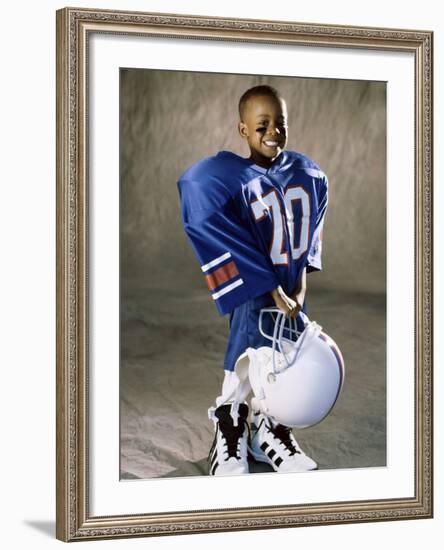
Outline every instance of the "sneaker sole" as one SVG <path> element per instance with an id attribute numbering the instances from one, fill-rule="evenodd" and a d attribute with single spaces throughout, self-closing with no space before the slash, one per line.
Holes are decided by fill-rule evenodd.
<path id="1" fill-rule="evenodd" d="M 248 450 L 250 456 L 252 456 L 256 461 L 268 464 L 273 468 L 273 470 L 277 472 L 278 470 L 275 464 L 274 464 L 272 460 L 263 453 L 257 453 L 250 448 Z"/>
<path id="2" fill-rule="evenodd" d="M 269 457 L 264 453 L 258 453 L 254 451 L 250 448 L 248 448 L 248 452 L 250 456 L 254 458 L 256 461 L 269 464 L 273 469 L 276 473 L 280 470 L 279 469 Z M 297 469 L 291 471 L 295 472 L 304 472 L 318 470 L 318 466 L 314 467 L 316 468 L 308 469 Z M 289 473 L 291 472 L 287 472 L 285 473 Z"/>

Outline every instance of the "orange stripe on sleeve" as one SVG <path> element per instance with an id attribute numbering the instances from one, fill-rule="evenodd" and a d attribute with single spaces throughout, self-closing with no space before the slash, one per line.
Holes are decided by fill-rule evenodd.
<path id="1" fill-rule="evenodd" d="M 233 260 L 208 275 L 205 277 L 207 285 L 210 291 L 225 283 L 239 274 L 238 270 Z"/>

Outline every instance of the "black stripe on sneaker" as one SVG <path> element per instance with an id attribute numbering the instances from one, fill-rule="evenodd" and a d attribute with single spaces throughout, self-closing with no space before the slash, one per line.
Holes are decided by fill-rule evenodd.
<path id="1" fill-rule="evenodd" d="M 265 451 L 269 446 L 270 445 L 266 442 L 263 442 L 260 447 L 262 451 L 266 452 Z"/>
<path id="2" fill-rule="evenodd" d="M 273 449 L 271 449 L 267 454 L 270 459 L 272 459 L 276 453 L 277 452 Z"/>
<path id="3" fill-rule="evenodd" d="M 218 462 L 216 462 L 216 463 L 213 467 L 210 472 L 210 475 L 214 475 L 215 472 L 218 467 Z"/>
<path id="4" fill-rule="evenodd" d="M 274 464 L 278 467 L 279 467 L 283 460 L 281 457 L 278 457 L 274 462 Z"/>

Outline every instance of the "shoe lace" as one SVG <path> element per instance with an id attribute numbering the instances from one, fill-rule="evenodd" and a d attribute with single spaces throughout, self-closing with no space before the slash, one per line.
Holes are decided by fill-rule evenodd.
<path id="1" fill-rule="evenodd" d="M 240 422 L 238 426 L 234 427 L 225 425 L 220 420 L 217 424 L 215 435 L 207 460 L 210 460 L 214 449 L 217 443 L 219 431 L 224 439 L 224 445 L 226 448 L 224 452 L 226 455 L 225 462 L 231 457 L 235 457 L 237 460 L 241 460 L 240 451 L 240 443 L 246 426 L 248 434 L 247 437 L 250 438 L 250 429 L 247 422 L 244 421 Z"/>
<path id="2" fill-rule="evenodd" d="M 276 426 L 272 426 L 270 422 L 265 428 L 272 434 L 274 438 L 279 440 L 280 444 L 283 444 L 288 451 L 290 456 L 292 456 L 295 454 L 301 454 L 301 452 L 296 446 L 294 440 L 291 436 L 291 428 L 281 424 L 277 424 Z"/>

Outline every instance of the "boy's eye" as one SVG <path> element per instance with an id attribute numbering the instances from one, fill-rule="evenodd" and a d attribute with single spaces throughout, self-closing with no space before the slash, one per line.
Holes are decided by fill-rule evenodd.
<path id="1" fill-rule="evenodd" d="M 287 126 L 285 122 L 284 122 L 277 124 L 277 126 L 281 132 L 286 132 L 287 128 Z M 262 125 L 257 128 L 256 127 L 256 131 L 262 133 L 266 131 L 267 127 L 265 124 L 263 125 Z"/>

